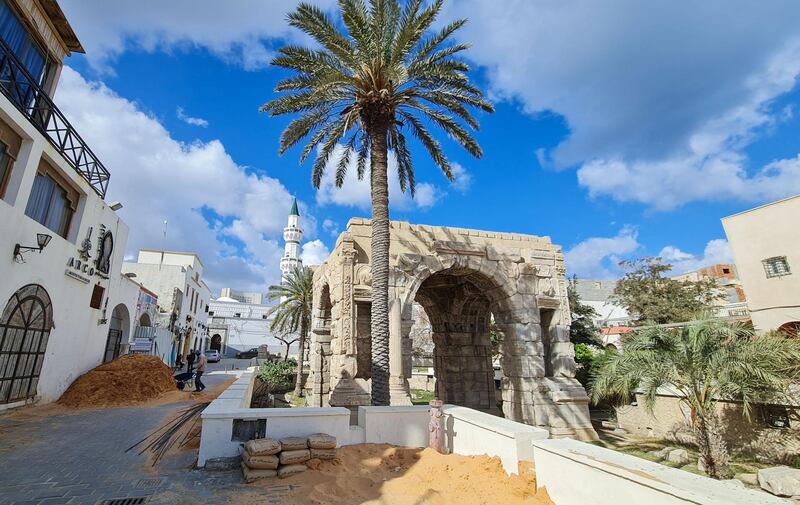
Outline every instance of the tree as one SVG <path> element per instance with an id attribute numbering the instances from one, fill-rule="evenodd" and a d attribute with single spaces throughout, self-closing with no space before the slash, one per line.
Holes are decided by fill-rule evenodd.
<path id="1" fill-rule="evenodd" d="M 288 361 L 289 359 L 290 346 L 300 340 L 300 337 L 293 333 L 281 334 L 279 333 L 274 335 L 276 339 L 283 343 L 285 346 L 284 361 Z"/>
<path id="2" fill-rule="evenodd" d="M 779 402 L 786 399 L 790 385 L 800 377 L 800 341 L 786 338 L 776 333 L 756 337 L 751 327 L 705 317 L 678 328 L 666 328 L 662 326 L 647 326 L 623 337 L 624 353 L 605 353 L 598 358 L 591 380 L 591 395 L 595 403 L 601 399 L 615 400 L 621 404 L 628 404 L 637 390 L 643 395 L 647 409 L 652 413 L 658 396 L 659 388 L 669 386 L 679 391 L 681 400 L 689 409 L 697 443 L 708 474 L 716 478 L 725 478 L 729 472 L 729 456 L 717 412 L 717 401 L 741 401 L 743 412 L 748 420 L 754 403 Z"/>
<path id="3" fill-rule="evenodd" d="M 297 266 L 289 274 L 284 284 L 269 286 L 267 296 L 270 301 L 281 300 L 278 304 L 269 310 L 268 315 L 273 317 L 270 327 L 273 333 L 284 335 L 299 332 L 299 353 L 297 361 L 297 375 L 294 393 L 296 397 L 302 396 L 304 352 L 311 320 L 313 292 L 313 272 L 310 267 Z"/>
<path id="4" fill-rule="evenodd" d="M 569 305 L 571 314 L 570 341 L 574 344 L 598 345 L 601 343 L 599 339 L 598 330 L 594 323 L 594 318 L 598 315 L 594 308 L 583 303 L 577 291 L 577 277 L 573 276 L 567 286 Z"/>
<path id="5" fill-rule="evenodd" d="M 721 296 L 714 279 L 703 279 L 699 281 L 680 281 L 663 276 L 672 269 L 671 265 L 663 263 L 659 257 L 647 257 L 642 259 L 622 261 L 619 265 L 627 270 L 624 277 L 618 282 L 614 293 L 617 301 L 626 308 L 636 324 L 650 323 L 663 324 L 689 321 L 697 314 L 709 309 Z"/>
<path id="6" fill-rule="evenodd" d="M 415 179 L 411 153 L 406 136 L 410 134 L 419 141 L 447 178 L 452 181 L 454 177 L 442 147 L 427 128 L 433 124 L 477 158 L 483 153 L 469 130 L 479 128 L 469 109 L 476 108 L 492 113 L 493 108 L 466 76 L 469 66 L 453 57 L 468 48 L 466 44 L 450 42 L 452 35 L 465 24 L 465 20 L 454 21 L 426 37 L 443 4 L 442 0 L 423 7 L 423 0 L 408 0 L 402 8 L 399 0 L 371 0 L 368 7 L 363 0 L 338 0 L 342 23 L 338 24 L 318 8 L 302 2 L 288 17 L 289 24 L 308 34 L 320 47 L 313 49 L 292 45 L 281 48 L 272 64 L 290 71 L 294 74 L 276 85 L 275 92 L 287 92 L 261 108 L 272 115 L 301 114 L 285 128 L 280 140 L 281 154 L 310 136 L 300 157 L 301 164 L 315 148 L 317 153 L 312 172 L 312 184 L 318 188 L 328 163 L 337 157 L 335 181 L 338 188 L 343 184 L 351 159 L 355 161 L 358 178 L 363 178 L 369 160 L 372 208 L 371 264 L 372 282 L 371 325 L 372 351 L 372 404 L 387 405 L 389 401 L 389 307 L 388 282 L 389 272 L 388 153 L 393 150 L 401 190 L 415 194 Z"/>

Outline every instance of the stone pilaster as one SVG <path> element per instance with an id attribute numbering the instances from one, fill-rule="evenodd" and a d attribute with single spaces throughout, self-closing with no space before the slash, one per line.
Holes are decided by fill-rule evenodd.
<path id="1" fill-rule="evenodd" d="M 390 302 L 390 311 L 389 315 L 390 323 L 389 333 L 390 369 L 390 405 L 410 405 L 412 404 L 407 380 L 403 373 L 403 348 L 402 327 L 401 304 L 400 300 L 396 298 Z"/>

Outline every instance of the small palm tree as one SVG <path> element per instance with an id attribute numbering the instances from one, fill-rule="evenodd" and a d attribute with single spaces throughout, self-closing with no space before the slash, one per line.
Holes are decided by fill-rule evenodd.
<path id="1" fill-rule="evenodd" d="M 790 386 L 800 376 L 800 341 L 775 334 L 756 336 L 749 326 L 705 318 L 678 328 L 650 326 L 623 337 L 623 353 L 609 353 L 602 355 L 592 375 L 591 392 L 594 403 L 603 398 L 629 403 L 636 391 L 643 393 L 647 409 L 652 413 L 661 387 L 671 387 L 679 392 L 681 400 L 689 409 L 698 447 L 708 474 L 716 479 L 728 476 L 729 455 L 717 412 L 717 401 L 731 400 L 740 402 L 745 416 L 749 419 L 753 404 L 780 401 L 786 398 Z"/>
<path id="2" fill-rule="evenodd" d="M 297 376 L 295 384 L 294 395 L 298 397 L 302 396 L 303 381 L 302 383 L 304 359 L 304 353 L 311 321 L 313 290 L 313 270 L 308 267 L 299 266 L 290 272 L 285 283 L 278 285 L 273 285 L 268 288 L 267 298 L 271 301 L 281 300 L 278 304 L 269 310 L 268 316 L 272 316 L 270 328 L 273 333 L 284 334 L 282 335 L 299 332 L 299 353 L 297 363 Z"/>
<path id="3" fill-rule="evenodd" d="M 280 142 L 281 154 L 310 136 L 300 156 L 301 163 L 316 149 L 312 178 L 313 185 L 318 188 L 329 160 L 337 156 L 335 180 L 337 187 L 342 187 L 351 158 L 355 160 L 359 179 L 363 178 L 369 160 L 372 198 L 371 272 L 372 276 L 371 332 L 372 344 L 372 404 L 387 405 L 389 401 L 389 337 L 388 280 L 389 274 L 388 151 L 395 153 L 400 188 L 414 195 L 415 177 L 406 135 L 416 138 L 448 179 L 453 180 L 453 172 L 440 144 L 428 130 L 428 123 L 438 127 L 476 158 L 483 153 L 467 128 L 478 129 L 478 124 L 469 109 L 473 107 L 491 112 L 493 108 L 467 78 L 468 65 L 452 57 L 469 47 L 465 44 L 450 43 L 451 35 L 464 25 L 465 20 L 455 21 L 426 37 L 444 1 L 436 0 L 427 7 L 422 0 L 408 0 L 402 8 L 399 0 L 371 0 L 368 7 L 363 0 L 339 0 L 343 29 L 319 8 L 303 3 L 288 18 L 290 24 L 311 36 L 320 45 L 319 49 L 290 46 L 283 47 L 271 64 L 290 70 L 294 74 L 276 85 L 276 92 L 288 92 L 261 107 L 272 115 L 301 114 L 283 132 Z"/>

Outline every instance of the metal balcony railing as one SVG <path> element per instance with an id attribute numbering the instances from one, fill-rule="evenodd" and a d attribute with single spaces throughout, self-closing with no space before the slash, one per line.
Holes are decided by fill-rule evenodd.
<path id="1" fill-rule="evenodd" d="M 16 107 L 51 143 L 80 176 L 84 178 L 101 198 L 105 197 L 110 177 L 110 173 L 99 160 L 47 94 L 25 68 L 5 42 L 0 39 L 0 90 Z"/>

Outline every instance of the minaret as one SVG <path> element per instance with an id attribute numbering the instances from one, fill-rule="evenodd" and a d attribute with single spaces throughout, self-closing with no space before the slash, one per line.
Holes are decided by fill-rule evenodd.
<path id="1" fill-rule="evenodd" d="M 299 221 L 300 217 L 296 198 L 295 198 L 289 215 L 287 225 L 284 229 L 285 251 L 280 263 L 282 275 L 282 283 L 286 282 L 289 274 L 295 267 L 302 266 L 302 261 L 300 257 L 300 244 L 302 239 L 303 233 L 299 226 Z"/>

